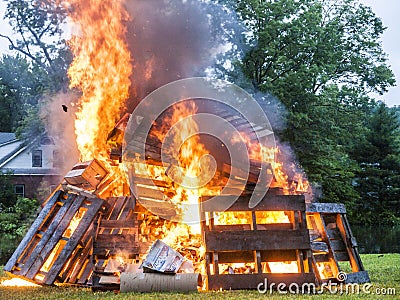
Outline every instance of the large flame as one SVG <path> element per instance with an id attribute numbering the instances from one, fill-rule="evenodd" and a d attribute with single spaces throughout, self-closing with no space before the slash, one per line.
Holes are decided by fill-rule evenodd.
<path id="1" fill-rule="evenodd" d="M 68 71 L 70 79 L 70 87 L 77 87 L 83 92 L 78 104 L 78 111 L 76 115 L 75 128 L 78 147 L 82 161 L 87 161 L 94 158 L 102 160 L 108 158 L 106 139 L 107 135 L 113 128 L 116 122 L 121 116 L 125 101 L 128 97 L 130 82 L 129 77 L 131 73 L 131 60 L 130 53 L 124 39 L 125 29 L 123 22 L 128 16 L 123 7 L 123 0 L 68 0 L 71 10 L 70 19 L 78 28 L 79 34 L 73 37 L 69 42 L 74 55 L 74 59 Z"/>
<path id="2" fill-rule="evenodd" d="M 123 22 L 128 16 L 124 9 L 122 0 L 68 0 L 71 21 L 78 27 L 79 34 L 73 37 L 69 42 L 74 55 L 74 59 L 68 71 L 71 82 L 69 86 L 79 88 L 82 93 L 78 103 L 75 125 L 75 130 L 81 161 L 87 161 L 95 158 L 107 164 L 109 157 L 109 150 L 107 144 L 107 135 L 114 127 L 124 110 L 130 87 L 131 57 L 124 39 L 125 29 Z M 199 125 L 189 116 L 196 114 L 196 107 L 194 102 L 174 104 L 173 113 L 162 121 L 169 126 L 158 127 L 153 132 L 162 142 L 167 131 L 174 125 L 170 156 L 176 158 L 176 162 L 167 167 L 146 163 L 143 159 L 134 165 L 136 174 L 149 173 L 152 178 L 167 183 L 164 192 L 180 211 L 181 221 L 188 222 L 199 219 L 198 203 L 201 196 L 219 194 L 219 189 L 211 189 L 212 184 L 207 185 L 202 181 L 213 176 L 211 167 L 205 159 L 209 153 L 197 134 Z M 249 158 L 272 164 L 275 179 L 274 187 L 281 187 L 286 194 L 302 192 L 308 188 L 308 184 L 301 176 L 297 179 L 289 182 L 282 163 L 272 159 L 278 150 L 264 147 L 258 143 L 253 143 L 248 140 Z M 197 245 L 196 258 L 200 261 L 204 251 L 198 224 L 189 225 L 169 222 L 164 222 L 166 234 L 163 240 L 176 249 L 190 249 L 193 245 Z M 289 219 L 284 212 L 269 212 L 257 217 L 267 223 L 288 223 Z M 226 224 L 248 223 L 248 218 L 236 213 L 219 216 L 219 222 Z M 144 62 L 147 71 L 144 80 L 150 80 L 154 58 Z M 275 264 L 270 269 L 275 269 L 280 266 Z M 285 269 L 294 263 L 286 263 Z"/>
<path id="3" fill-rule="evenodd" d="M 198 206 L 200 197 L 207 193 L 207 188 L 204 184 L 208 182 L 202 182 L 204 178 L 208 181 L 213 175 L 209 164 L 203 158 L 207 156 L 209 152 L 201 142 L 198 134 L 199 130 L 198 125 L 191 116 L 196 114 L 197 109 L 194 100 L 187 103 L 183 102 L 174 105 L 172 115 L 163 119 L 162 126 L 152 132 L 162 142 L 167 142 L 168 146 L 166 149 L 168 155 L 172 158 L 176 158 L 169 167 L 168 172 L 158 172 L 153 168 L 161 168 L 153 165 L 148 165 L 149 172 L 161 175 L 161 179 L 167 181 L 173 179 L 173 184 L 164 192 L 170 197 L 172 202 L 179 208 L 183 222 L 190 223 L 194 220 L 199 220 L 199 211 Z M 172 141 L 169 142 L 164 140 L 169 130 Z M 169 179 L 165 178 L 169 175 Z"/>

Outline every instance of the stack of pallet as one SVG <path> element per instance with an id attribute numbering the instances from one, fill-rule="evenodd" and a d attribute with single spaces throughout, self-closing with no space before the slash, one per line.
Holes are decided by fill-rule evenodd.
<path id="1" fill-rule="evenodd" d="M 111 260 L 123 258 L 125 262 L 132 262 L 137 260 L 147 252 L 151 245 L 147 243 L 139 243 L 137 214 L 134 213 L 135 203 L 134 198 L 126 196 L 116 197 L 105 197 L 114 188 L 111 183 L 115 180 L 110 177 L 107 169 L 97 159 L 89 162 L 77 164 L 65 177 L 65 181 L 45 202 L 42 210 L 24 238 L 6 265 L 4 270 L 13 276 L 17 276 L 42 285 L 49 285 L 63 283 L 85 285 L 90 285 L 95 289 L 119 289 L 119 276 L 113 271 L 107 271 L 106 267 Z"/>
<path id="2" fill-rule="evenodd" d="M 204 216 L 204 220 L 202 224 L 203 238 L 206 247 L 207 279 L 208 289 L 214 290 L 225 289 L 256 289 L 259 283 L 278 284 L 282 282 L 288 284 L 295 282 L 299 284 L 311 282 L 315 282 L 315 277 L 312 267 L 310 240 L 306 224 L 304 195 L 275 195 L 270 191 L 255 208 L 250 209 L 248 205 L 249 197 L 243 196 L 226 210 L 224 206 L 209 205 L 204 197 L 201 207 L 201 211 Z M 221 225 L 216 225 L 214 221 L 216 215 L 221 212 L 248 215 L 250 221 L 245 224 Z M 290 223 L 259 224 L 259 214 L 280 212 L 287 216 Z M 295 271 L 288 272 L 282 271 L 278 273 L 271 271 L 268 263 L 279 262 L 283 264 L 288 261 L 292 262 L 296 265 Z M 239 263 L 247 269 L 237 272 L 232 266 Z"/>

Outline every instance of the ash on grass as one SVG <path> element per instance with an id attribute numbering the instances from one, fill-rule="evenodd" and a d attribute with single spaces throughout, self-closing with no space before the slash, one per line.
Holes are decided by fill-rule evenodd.
<path id="1" fill-rule="evenodd" d="M 48 287 L 32 288 L 24 287 L 20 288 L 12 287 L 0 287 L 0 299 L 67 299 L 71 300 L 76 299 L 88 300 L 99 299 L 117 299 L 121 300 L 130 299 L 137 299 L 141 300 L 156 299 L 181 300 L 186 299 L 208 299 L 212 300 L 233 299 L 308 299 L 337 299 L 344 296 L 347 299 L 377 299 L 377 295 L 372 293 L 377 289 L 392 288 L 396 289 L 396 295 L 379 295 L 379 299 L 392 299 L 399 298 L 400 292 L 400 253 L 395 254 L 365 254 L 361 255 L 364 266 L 368 271 L 372 282 L 371 290 L 372 294 L 348 295 L 331 295 L 327 293 L 320 295 L 280 295 L 276 293 L 272 295 L 266 294 L 260 294 L 256 291 L 237 291 L 207 292 L 183 294 L 175 293 L 159 293 L 139 294 L 127 293 L 99 292 L 93 293 L 90 289 L 73 287 Z M 10 278 L 0 269 L 0 282 Z M 343 265 L 344 271 L 350 271 L 349 266 Z"/>

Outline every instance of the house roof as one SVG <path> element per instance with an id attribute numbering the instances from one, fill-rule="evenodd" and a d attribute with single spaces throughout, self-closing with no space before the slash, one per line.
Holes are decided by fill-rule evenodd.
<path id="1" fill-rule="evenodd" d="M 13 173 L 13 175 L 26 176 L 46 175 L 51 175 L 58 176 L 60 175 L 60 171 L 57 169 L 34 168 L 16 169 L 15 169 L 3 168 L 4 171 L 12 171 Z"/>
<path id="2" fill-rule="evenodd" d="M 43 140 L 44 135 L 29 142 L 25 140 L 16 138 L 15 133 L 10 133 L 0 132 L 0 170 L 3 172 L 12 171 L 13 175 L 25 176 L 40 175 L 60 175 L 60 169 L 56 168 L 52 168 L 51 164 L 47 158 L 46 163 L 41 167 L 32 167 L 32 162 L 31 157 L 29 154 L 30 149 L 37 146 L 36 142 L 39 141 L 41 145 L 45 145 L 54 144 L 51 139 Z"/>
<path id="3" fill-rule="evenodd" d="M 15 133 L 4 132 L 0 132 L 0 145 L 16 140 L 16 136 Z"/>

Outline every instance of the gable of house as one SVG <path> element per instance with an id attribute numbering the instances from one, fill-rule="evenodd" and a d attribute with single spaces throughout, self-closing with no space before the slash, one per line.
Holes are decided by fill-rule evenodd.
<path id="1" fill-rule="evenodd" d="M 22 196 L 42 200 L 50 193 L 52 188 L 59 184 L 62 177 L 58 168 L 60 162 L 55 145 L 51 138 L 44 135 L 32 142 L 28 143 L 18 139 L 13 134 L 7 133 L 0 133 L 0 146 L 0 170 L 3 172 L 12 172 L 12 180 L 16 194 Z M 43 191 L 42 182 L 44 182 L 49 191 Z"/>

